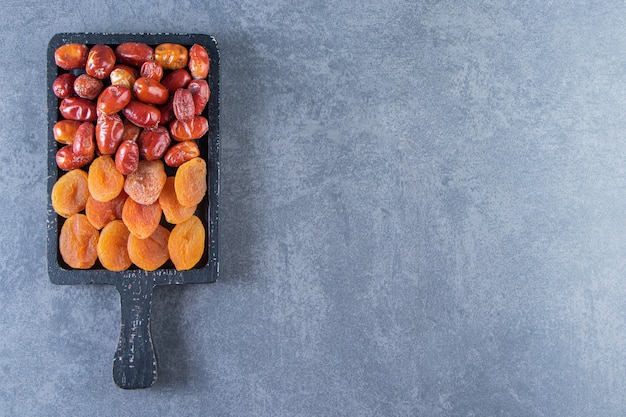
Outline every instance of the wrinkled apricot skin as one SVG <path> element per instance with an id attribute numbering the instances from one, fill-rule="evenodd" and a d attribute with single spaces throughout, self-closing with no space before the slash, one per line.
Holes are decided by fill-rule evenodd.
<path id="1" fill-rule="evenodd" d="M 87 99 L 92 100 L 96 99 L 103 88 L 103 82 L 99 79 L 90 76 L 86 74 L 82 74 L 76 78 L 74 82 L 74 90 L 76 94 L 80 97 Z"/>
<path id="2" fill-rule="evenodd" d="M 89 269 L 94 265 L 97 259 L 97 244 L 99 237 L 99 232 L 90 224 L 85 215 L 80 213 L 73 215 L 66 219 L 61 229 L 59 237 L 59 251 L 66 264 L 72 268 L 81 269 Z"/>
<path id="3" fill-rule="evenodd" d="M 59 110 L 61 114 L 65 119 L 83 121 L 87 121 L 94 122 L 97 118 L 96 106 L 94 102 L 80 97 L 69 97 L 62 100 L 59 107 Z"/>
<path id="4" fill-rule="evenodd" d="M 134 42 L 125 42 L 117 46 L 115 50 L 115 54 L 119 60 L 122 63 L 136 67 L 141 67 L 143 63 L 153 59 L 154 51 L 151 47 L 144 43 Z"/>
<path id="5" fill-rule="evenodd" d="M 60 177 L 58 181 L 54 184 L 51 195 L 52 204 L 56 213 L 63 217 L 67 218 L 85 209 L 89 194 L 87 182 L 87 173 L 79 169 L 75 169 Z"/>
<path id="6" fill-rule="evenodd" d="M 104 89 L 98 98 L 97 103 L 97 109 L 104 114 L 112 114 L 121 111 L 124 107 L 130 103 L 132 96 L 130 89 L 121 85 L 111 85 Z"/>
<path id="7" fill-rule="evenodd" d="M 164 165 L 161 160 L 147 161 L 149 160 L 140 160 L 137 169 L 132 173 L 127 176 L 124 185 L 124 189 L 129 196 L 139 204 L 150 205 L 157 201 L 159 195 L 165 184 L 167 176 L 165 172 Z"/>
<path id="8" fill-rule="evenodd" d="M 144 129 L 140 135 L 138 140 L 139 152 L 141 157 L 147 160 L 156 160 L 161 158 L 168 149 L 171 142 L 170 136 L 168 130 L 165 128 L 160 126 L 155 129 Z"/>
<path id="9" fill-rule="evenodd" d="M 156 229 L 160 222 L 162 214 L 162 210 L 158 202 L 156 202 L 150 205 L 143 205 L 136 202 L 131 198 L 127 198 L 124 204 L 122 212 L 122 220 L 132 234 L 140 239 L 144 239 L 150 236 Z"/>
<path id="10" fill-rule="evenodd" d="M 182 164 L 177 170 L 175 176 L 175 190 L 177 198 L 181 205 L 188 207 L 196 205 L 200 203 L 206 194 L 207 188 L 207 168 L 206 163 L 203 159 L 198 157 Z"/>
<path id="11" fill-rule="evenodd" d="M 172 101 L 175 118 L 179 120 L 184 122 L 188 122 L 192 120 L 195 114 L 195 106 L 193 96 L 191 92 L 187 89 L 178 89 L 175 93 Z"/>
<path id="12" fill-rule="evenodd" d="M 137 126 L 145 128 L 155 128 L 159 124 L 161 115 L 159 110 L 155 107 L 137 100 L 131 100 L 129 104 L 123 109 L 123 113 L 126 118 Z"/>
<path id="13" fill-rule="evenodd" d="M 73 141 L 79 126 L 83 123 L 79 121 L 69 120 L 59 120 L 53 127 L 53 134 L 56 141 L 63 144 L 71 144 Z"/>
<path id="14" fill-rule="evenodd" d="M 106 154 L 111 155 L 115 153 L 122 139 L 124 128 L 123 122 L 118 114 L 107 115 L 103 114 L 98 119 L 95 130 L 95 136 L 98 149 L 101 154 Z"/>
<path id="15" fill-rule="evenodd" d="M 88 197 L 85 207 L 85 213 L 90 223 L 99 230 L 115 219 L 121 219 L 123 206 L 127 198 L 126 192 L 122 191 L 117 197 L 107 202 L 101 202 L 95 199 L 91 196 Z"/>
<path id="16" fill-rule="evenodd" d="M 132 173 L 137 169 L 140 157 L 138 145 L 134 141 L 124 140 L 119 146 L 115 155 L 115 166 L 118 171 L 124 175 L 128 175 Z"/>
<path id="17" fill-rule="evenodd" d="M 173 71 L 168 74 L 161 80 L 161 84 L 167 88 L 170 95 L 173 95 L 177 89 L 182 88 L 186 88 L 192 80 L 192 78 L 188 71 L 182 68 L 177 70 Z"/>
<path id="18" fill-rule="evenodd" d="M 162 266 L 169 258 L 168 243 L 170 232 L 160 224 L 153 234 L 149 237 L 145 239 L 139 239 L 131 233 L 128 240 L 128 251 L 131 261 L 138 267 L 147 271 L 152 271 Z"/>
<path id="19" fill-rule="evenodd" d="M 65 70 L 81 69 L 85 67 L 87 61 L 89 50 L 87 46 L 82 44 L 67 44 L 61 46 L 55 50 L 54 56 L 56 65 Z"/>
<path id="20" fill-rule="evenodd" d="M 157 81 L 151 78 L 145 77 L 141 77 L 136 80 L 133 86 L 133 91 L 137 99 L 145 103 L 160 105 L 168 101 L 169 95 L 167 88 Z"/>
<path id="21" fill-rule="evenodd" d="M 205 48 L 198 44 L 194 44 L 189 51 L 189 62 L 188 66 L 191 74 L 194 79 L 205 79 L 208 75 L 210 67 L 210 63 L 208 54 Z"/>
<path id="22" fill-rule="evenodd" d="M 183 141 L 175 144 L 168 149 L 164 156 L 164 160 L 165 164 L 171 167 L 178 167 L 184 163 L 192 159 L 200 156 L 200 151 L 198 145 L 193 141 Z"/>
<path id="23" fill-rule="evenodd" d="M 207 133 L 209 128 L 207 119 L 202 116 L 195 116 L 189 121 L 174 120 L 169 124 L 171 136 L 176 140 L 179 141 L 195 140 L 200 138 Z"/>
<path id="24" fill-rule="evenodd" d="M 69 171 L 84 167 L 92 162 L 94 155 L 89 156 L 77 155 L 72 151 L 72 145 L 66 145 L 58 150 L 55 157 L 57 165 L 61 170 Z"/>
<path id="25" fill-rule="evenodd" d="M 97 44 L 90 49 L 85 67 L 86 73 L 91 76 L 102 80 L 103 79 L 109 76 L 115 66 L 116 58 L 114 51 L 108 45 Z"/>
<path id="26" fill-rule="evenodd" d="M 119 195 L 124 186 L 124 177 L 115 167 L 115 163 L 110 155 L 103 155 L 94 159 L 89 168 L 88 177 L 88 183 L 89 191 L 92 197 L 99 201 L 104 202 L 110 201 Z"/>
<path id="27" fill-rule="evenodd" d="M 76 78 L 75 74 L 69 73 L 63 73 L 58 76 L 53 83 L 52 88 L 53 92 L 58 98 L 63 99 L 72 96 L 74 93 L 74 82 Z"/>
<path id="28" fill-rule="evenodd" d="M 94 125 L 89 122 L 83 122 L 78 128 L 74 139 L 72 143 L 72 150 L 74 154 L 80 156 L 93 158 L 96 146 L 94 140 Z"/>
<path id="29" fill-rule="evenodd" d="M 188 270 L 194 267 L 200 260 L 204 252 L 205 240 L 205 229 L 202 223 L 198 217 L 193 216 L 182 223 L 176 225 L 171 232 L 168 242 L 168 251 L 171 259 L 174 265 L 177 270 Z"/>
<path id="30" fill-rule="evenodd" d="M 130 234 L 127 228 L 121 220 L 114 220 L 105 226 L 100 233 L 97 245 L 97 250 L 98 258 L 105 269 L 118 272 L 128 269 L 132 264 L 128 252 L 128 239 Z"/>
<path id="31" fill-rule="evenodd" d="M 178 201 L 175 191 L 174 185 L 175 177 L 168 177 L 164 187 L 159 197 L 158 201 L 167 222 L 171 224 L 179 224 L 190 218 L 195 212 L 197 206 L 186 207 L 181 205 Z"/>
<path id="32" fill-rule="evenodd" d="M 195 115 L 199 115 L 203 112 L 210 97 L 210 90 L 208 84 L 205 80 L 192 80 L 189 84 L 187 88 L 191 93 L 193 98 L 195 110 Z"/>
<path id="33" fill-rule="evenodd" d="M 164 69 L 171 70 L 175 70 L 187 67 L 189 57 L 187 48 L 179 44 L 171 43 L 164 43 L 156 47 L 154 51 L 154 60 L 158 61 L 162 65 Z"/>

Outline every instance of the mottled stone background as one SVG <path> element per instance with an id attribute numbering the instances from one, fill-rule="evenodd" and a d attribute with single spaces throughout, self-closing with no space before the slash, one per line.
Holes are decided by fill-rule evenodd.
<path id="1" fill-rule="evenodd" d="M 422 1 L 404 0 L 268 1 L 2 1 L 0 9 L 0 144 L 0 416 L 624 416 L 626 412 L 626 11 L 624 1 Z M 221 280 L 209 285 L 157 288 L 153 308 L 153 334 L 160 363 L 160 381 L 150 390 L 126 392 L 113 385 L 111 367 L 119 329 L 119 297 L 112 286 L 58 287 L 48 281 L 46 267 L 46 46 L 53 33 L 64 32 L 190 32 L 214 34 L 221 47 Z"/>

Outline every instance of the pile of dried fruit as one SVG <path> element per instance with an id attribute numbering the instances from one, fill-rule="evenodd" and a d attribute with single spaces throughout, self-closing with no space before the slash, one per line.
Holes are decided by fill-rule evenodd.
<path id="1" fill-rule="evenodd" d="M 195 44 L 188 49 L 183 45 L 167 43 L 152 47 L 144 43 L 128 42 L 117 45 L 114 49 L 107 45 L 65 44 L 55 51 L 55 62 L 63 71 L 52 84 L 53 93 L 60 99 L 59 112 L 61 119 L 53 126 L 55 140 L 63 145 L 56 154 L 57 165 L 64 173 L 54 185 L 51 197 L 54 210 L 65 219 L 59 235 L 59 250 L 64 261 L 72 268 L 85 269 L 92 268 L 98 260 L 104 268 L 115 271 L 127 270 L 133 264 L 144 270 L 154 270 L 171 260 L 177 270 L 191 269 L 201 260 L 205 245 L 205 227 L 194 212 L 207 193 L 207 163 L 201 156 L 197 141 L 207 134 L 209 127 L 205 112 L 210 93 L 207 81 L 210 65 L 208 53 L 202 45 Z"/>

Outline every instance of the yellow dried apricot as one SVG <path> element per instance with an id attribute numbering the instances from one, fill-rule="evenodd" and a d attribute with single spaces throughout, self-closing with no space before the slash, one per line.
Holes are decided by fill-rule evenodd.
<path id="1" fill-rule="evenodd" d="M 197 206 L 196 205 L 189 207 L 182 206 L 179 202 L 176 196 L 174 185 L 175 177 L 168 177 L 159 197 L 158 202 L 162 209 L 166 221 L 171 224 L 178 224 L 190 218 L 195 212 Z"/>
<path id="2" fill-rule="evenodd" d="M 196 157 L 182 164 L 177 170 L 175 177 L 175 190 L 177 198 L 180 204 L 184 206 L 189 207 L 199 204 L 205 196 L 207 189 L 207 171 L 206 162 L 201 157 Z"/>
<path id="3" fill-rule="evenodd" d="M 115 271 L 122 271 L 127 269 L 132 265 L 128 252 L 128 241 L 130 232 L 121 220 L 112 220 L 101 230 L 97 246 L 97 254 L 102 266 L 108 270 Z"/>
<path id="4" fill-rule="evenodd" d="M 186 221 L 175 226 L 170 235 L 168 243 L 168 250 L 172 261 L 177 270 L 187 270 L 193 268 L 200 260 L 204 252 L 205 244 L 205 229 L 202 223 L 198 217 L 193 216 Z"/>
<path id="5" fill-rule="evenodd" d="M 137 203 L 145 205 L 150 205 L 156 202 L 166 181 L 167 176 L 165 172 L 164 165 L 161 160 L 140 160 L 137 169 L 126 177 L 124 189 L 128 195 Z"/>
<path id="6" fill-rule="evenodd" d="M 115 163 L 113 159 L 110 155 L 101 155 L 92 162 L 89 169 L 88 180 L 89 191 L 92 197 L 97 200 L 102 202 L 106 202 L 111 200 L 118 196 L 124 187 L 124 177 L 115 167 Z"/>
<path id="7" fill-rule="evenodd" d="M 162 211 L 160 205 L 156 202 L 150 205 L 143 205 L 136 202 L 130 197 L 125 201 L 122 211 L 122 220 L 132 234 L 141 239 L 144 239 L 150 236 L 156 229 L 160 222 Z"/>
<path id="8" fill-rule="evenodd" d="M 145 239 L 139 239 L 131 233 L 128 240 L 128 251 L 131 261 L 140 268 L 148 271 L 152 271 L 162 266 L 169 258 L 168 243 L 170 232 L 160 224 L 153 234 Z"/>
<path id="9" fill-rule="evenodd" d="M 88 185 L 88 178 L 87 173 L 80 169 L 76 169 L 68 172 L 57 180 L 53 187 L 51 195 L 52 204 L 55 211 L 60 215 L 67 218 L 83 210 L 87 202 L 89 196 Z"/>
<path id="10" fill-rule="evenodd" d="M 110 222 L 116 219 L 121 219 L 123 205 L 128 195 L 122 190 L 118 196 L 107 202 L 101 202 L 95 199 L 91 196 L 88 198 L 85 209 L 85 213 L 88 219 L 93 226 L 100 230 Z"/>
<path id="11" fill-rule="evenodd" d="M 99 233 L 97 229 L 91 225 L 84 214 L 79 214 L 73 215 L 66 219 L 61 229 L 59 237 L 59 250 L 63 259 L 67 265 L 73 268 L 80 269 L 87 269 L 92 267 L 95 263 L 97 259 L 97 244 L 99 237 Z"/>

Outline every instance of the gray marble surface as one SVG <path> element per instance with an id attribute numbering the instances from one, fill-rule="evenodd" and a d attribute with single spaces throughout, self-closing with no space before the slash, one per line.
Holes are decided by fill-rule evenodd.
<path id="1" fill-rule="evenodd" d="M 0 214 L 0 416 L 621 416 L 626 414 L 626 15 L 623 1 L 278 1 L 142 1 L 22 2 L 6 0 L 1 2 L 0 51 L 4 64 L 0 76 Z M 214 34 L 221 47 L 221 278 L 216 284 L 157 288 L 153 308 L 153 334 L 160 365 L 159 382 L 149 390 L 122 391 L 112 383 L 111 366 L 119 330 L 119 296 L 112 286 L 52 286 L 46 273 L 46 123 L 45 52 L 52 34 L 62 32 L 190 32 Z"/>

